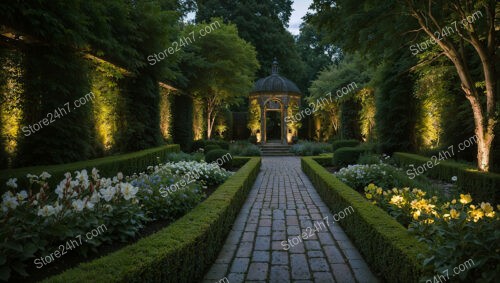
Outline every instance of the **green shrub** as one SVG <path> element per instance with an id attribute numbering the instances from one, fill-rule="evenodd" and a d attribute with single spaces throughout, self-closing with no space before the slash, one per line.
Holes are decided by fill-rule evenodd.
<path id="1" fill-rule="evenodd" d="M 452 177 L 457 177 L 457 185 L 461 191 L 472 194 L 473 198 L 479 201 L 484 201 L 497 204 L 500 203 L 500 174 L 479 172 L 473 166 L 452 161 L 440 161 L 413 154 L 397 152 L 393 156 L 394 160 L 401 166 L 408 166 L 406 173 L 412 176 L 417 175 L 413 169 L 428 163 L 432 164 L 432 168 L 425 170 L 423 174 L 431 178 L 438 179 L 449 183 Z"/>
<path id="2" fill-rule="evenodd" d="M 53 187 L 58 185 L 57 180 L 62 180 L 66 172 L 72 172 L 85 169 L 89 172 L 96 167 L 103 176 L 113 176 L 120 172 L 126 175 L 130 175 L 145 171 L 148 166 L 154 165 L 166 160 L 168 154 L 174 152 L 180 152 L 179 145 L 167 145 L 159 147 L 145 150 L 137 152 L 120 155 L 73 163 L 57 165 L 47 166 L 27 167 L 10 170 L 4 170 L 0 171 L 0 191 L 4 191 L 4 184 L 11 178 L 17 178 L 19 187 L 29 188 L 29 183 L 25 178 L 27 174 L 32 174 L 39 175 L 45 171 L 53 176 L 49 181 L 49 185 Z"/>
<path id="3" fill-rule="evenodd" d="M 249 137 L 248 140 L 249 142 L 253 144 L 257 144 L 257 137 L 253 135 Z"/>
<path id="4" fill-rule="evenodd" d="M 205 161 L 208 163 L 216 162 L 218 165 L 224 168 L 228 169 L 232 167 L 232 156 L 229 152 L 229 151 L 221 149 L 215 149 L 206 153 L 205 157 Z"/>
<path id="5" fill-rule="evenodd" d="M 336 150 L 333 155 L 333 165 L 340 166 L 346 166 L 348 165 L 355 164 L 359 158 L 365 151 L 365 150 L 361 148 L 347 147 L 343 147 L 341 148 Z"/>
<path id="6" fill-rule="evenodd" d="M 261 163 L 260 158 L 253 158 L 215 191 L 209 198 L 183 217 L 169 226 L 152 235 L 142 239 L 135 243 L 108 255 L 87 263 L 83 263 L 78 266 L 63 273 L 45 280 L 44 282 L 94 282 L 98 277 L 100 282 L 196 282 L 201 281 L 206 271 L 216 259 L 233 224 L 259 172 Z"/>
<path id="7" fill-rule="evenodd" d="M 204 148 L 205 155 L 211 151 L 214 150 L 218 149 L 222 149 L 219 145 L 211 144 L 210 145 L 206 145 Z"/>
<path id="8" fill-rule="evenodd" d="M 224 140 L 217 140 L 215 141 L 217 145 L 219 145 L 222 149 L 229 150 L 229 142 L 228 142 Z"/>
<path id="9" fill-rule="evenodd" d="M 359 145 L 361 143 L 357 140 L 337 140 L 339 141 L 335 141 L 332 143 L 332 147 L 333 151 L 335 151 L 340 148 L 345 147 L 355 147 Z"/>
<path id="10" fill-rule="evenodd" d="M 229 150 L 232 156 L 261 156 L 261 151 L 259 147 L 246 141 L 238 141 L 236 142 L 231 144 Z"/>
<path id="11" fill-rule="evenodd" d="M 368 152 L 364 152 L 359 158 L 357 162 L 359 164 L 377 164 L 381 163 L 381 159 L 380 159 L 379 155 L 373 154 Z"/>
<path id="12" fill-rule="evenodd" d="M 315 161 L 313 157 L 302 157 L 302 168 L 315 187 L 322 199 L 334 213 L 352 206 L 354 213 L 338 221 L 373 270 L 380 275 L 381 282 L 418 282 L 423 274 L 423 267 L 418 255 L 426 252 L 427 247 L 421 243 L 402 226 L 384 211 L 372 204 L 357 192 L 343 183 Z"/>
<path id="13" fill-rule="evenodd" d="M 302 156 L 313 156 L 329 152 L 331 151 L 331 147 L 330 145 L 326 143 L 322 143 L 305 141 L 294 145 L 290 148 L 290 152 L 294 153 L 295 155 Z"/>
<path id="14" fill-rule="evenodd" d="M 201 147 L 203 150 L 206 144 L 206 141 L 204 140 L 196 140 L 194 141 L 193 142 L 191 148 L 191 152 L 195 152 L 199 150 Z"/>
<path id="15" fill-rule="evenodd" d="M 195 152 L 191 154 L 189 154 L 182 152 L 178 152 L 180 153 L 169 153 L 166 158 L 166 161 L 171 162 L 190 161 L 201 161 L 204 159 L 204 155 L 203 154 L 199 152 Z"/>

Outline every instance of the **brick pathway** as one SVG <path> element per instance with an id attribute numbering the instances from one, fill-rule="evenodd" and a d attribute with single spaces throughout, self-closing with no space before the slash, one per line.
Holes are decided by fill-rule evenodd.
<path id="1" fill-rule="evenodd" d="M 205 282 L 217 282 L 225 277 L 232 283 L 247 282 L 378 282 L 365 262 L 339 225 L 334 223 L 332 215 L 326 205 L 320 198 L 310 181 L 300 168 L 300 159 L 296 157 L 263 157 L 261 171 L 244 205 L 237 218 L 218 258 L 205 277 Z M 286 251 L 281 242 L 294 238 L 295 245 Z M 315 235 L 299 242 L 297 237 L 304 232 Z M 323 221 L 328 216 L 329 226 L 318 226 L 315 221 Z M 318 232 L 312 234 L 308 227 L 314 228 L 315 222 Z"/>

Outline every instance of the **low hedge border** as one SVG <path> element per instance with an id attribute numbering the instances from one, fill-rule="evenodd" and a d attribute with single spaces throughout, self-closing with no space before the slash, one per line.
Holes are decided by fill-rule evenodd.
<path id="1" fill-rule="evenodd" d="M 407 166 L 414 165 L 415 168 L 429 162 L 434 166 L 430 169 L 425 171 L 423 174 L 429 177 L 441 180 L 446 182 L 450 182 L 453 176 L 457 176 L 457 185 L 464 192 L 470 193 L 475 201 L 484 201 L 496 204 L 500 204 L 500 174 L 479 172 L 473 167 L 462 163 L 451 161 L 438 161 L 440 164 L 434 165 L 435 161 L 430 158 L 414 154 L 399 152 L 395 152 L 393 155 L 394 160 L 401 166 Z"/>
<path id="2" fill-rule="evenodd" d="M 169 153 L 176 152 L 180 152 L 180 146 L 175 144 L 173 145 L 166 145 L 137 152 L 78 162 L 66 164 L 44 166 L 26 167 L 15 169 L 0 171 L 0 191 L 6 190 L 5 183 L 11 178 L 17 178 L 19 187 L 24 188 L 29 187 L 29 182 L 26 177 L 28 173 L 38 175 L 45 171 L 53 175 L 49 180 L 49 186 L 54 187 L 63 179 L 66 172 L 73 172 L 77 170 L 81 170 L 86 169 L 90 172 L 94 167 L 99 170 L 101 176 L 107 176 L 111 177 L 120 172 L 126 175 L 142 172 L 146 170 L 148 166 L 158 164 L 158 156 L 163 162 Z"/>
<path id="3" fill-rule="evenodd" d="M 418 282 L 425 272 L 421 262 L 418 258 L 418 254 L 427 252 L 428 248 L 413 236 L 401 225 L 384 211 L 368 201 L 353 189 L 343 183 L 316 162 L 314 157 L 303 157 L 301 161 L 302 169 L 310 179 L 321 197 L 332 211 L 340 211 L 351 205 L 354 209 L 353 213 L 339 222 L 369 264 L 384 282 Z"/>
<path id="4" fill-rule="evenodd" d="M 223 184 L 206 200 L 180 219 L 156 233 L 111 254 L 87 263 L 82 264 L 59 275 L 49 278 L 43 282 L 110 282 L 197 282 L 201 281 L 205 273 L 217 257 L 221 249 L 233 223 L 243 204 L 260 170 L 261 158 L 251 158 L 244 166 Z"/>
<path id="5" fill-rule="evenodd" d="M 315 156 L 314 159 L 316 162 L 323 166 L 332 166 L 333 164 L 332 162 L 333 154 L 331 153 L 322 155 L 318 156 Z"/>
<path id="6" fill-rule="evenodd" d="M 233 157 L 232 164 L 232 166 L 237 168 L 241 167 L 248 162 L 251 158 L 249 157 L 244 157 L 236 156 L 238 157 Z"/>

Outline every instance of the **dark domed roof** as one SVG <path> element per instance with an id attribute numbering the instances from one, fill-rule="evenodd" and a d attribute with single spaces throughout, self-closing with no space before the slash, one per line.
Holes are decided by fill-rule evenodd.
<path id="1" fill-rule="evenodd" d="M 276 60 L 273 62 L 272 73 L 271 75 L 265 78 L 260 79 L 255 83 L 251 93 L 280 92 L 302 94 L 296 84 L 284 77 L 279 75 L 278 70 L 278 64 Z"/>

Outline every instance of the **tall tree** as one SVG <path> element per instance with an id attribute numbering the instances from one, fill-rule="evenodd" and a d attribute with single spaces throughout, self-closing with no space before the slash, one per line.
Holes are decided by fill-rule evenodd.
<path id="1" fill-rule="evenodd" d="M 210 20 L 213 17 L 221 17 L 226 23 L 231 22 L 237 26 L 240 37 L 251 43 L 257 49 L 257 57 L 261 67 L 258 72 L 258 77 L 264 77 L 270 74 L 270 66 L 276 57 L 280 63 L 280 73 L 287 77 L 293 81 L 299 81 L 303 75 L 304 71 L 303 63 L 296 48 L 295 42 L 293 37 L 286 29 L 292 10 L 291 5 L 293 1 L 287 0 L 238 0 L 234 1 L 224 0 L 198 0 L 197 22 Z"/>
<path id="2" fill-rule="evenodd" d="M 474 118 L 475 132 L 478 138 L 477 164 L 480 171 L 488 171 L 490 166 L 490 154 L 500 108 L 497 101 L 498 75 L 495 65 L 498 60 L 498 20 L 499 2 L 492 0 L 473 1 L 475 0 L 455 1 L 433 0 L 426 1 L 394 0 L 381 2 L 373 0 L 354 1 L 340 0 L 315 0 L 313 6 L 319 12 L 310 18 L 318 27 L 328 29 L 334 37 L 342 34 L 342 40 L 346 48 L 360 48 L 366 50 L 370 48 L 386 54 L 394 51 L 395 44 L 390 42 L 388 35 L 398 36 L 405 39 L 401 46 L 415 54 L 422 48 L 411 43 L 425 41 L 427 46 L 436 45 L 441 51 L 440 56 L 445 56 L 452 62 L 459 77 L 462 90 L 470 104 Z M 479 57 L 481 67 L 479 73 L 474 72 L 475 68 L 467 56 Z M 384 43 L 388 43 L 386 50 L 382 48 Z M 425 58 L 422 60 L 433 60 L 436 58 Z"/>
<path id="3" fill-rule="evenodd" d="M 239 37 L 236 26 L 231 24 L 224 24 L 221 19 L 216 18 L 209 23 L 201 23 L 194 25 L 188 25 L 183 31 L 184 38 L 189 38 L 190 43 L 186 48 L 186 52 L 180 65 L 187 78 L 184 87 L 197 98 L 202 99 L 206 105 L 207 135 L 210 140 L 213 133 L 215 120 L 222 107 L 226 105 L 242 103 L 242 98 L 246 96 L 251 88 L 255 73 L 259 66 L 254 47 Z M 211 32 L 198 38 L 199 32 L 210 28 Z"/>

